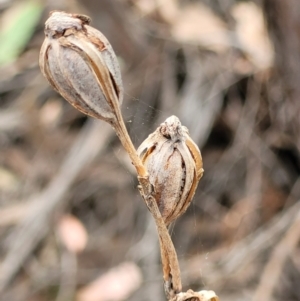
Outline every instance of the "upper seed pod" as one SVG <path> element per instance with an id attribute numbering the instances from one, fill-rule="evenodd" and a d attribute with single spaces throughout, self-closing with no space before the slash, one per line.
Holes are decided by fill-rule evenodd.
<path id="1" fill-rule="evenodd" d="M 199 181 L 203 175 L 202 160 L 201 154 L 197 146 L 190 137 L 186 127 L 182 126 L 179 120 L 176 116 L 171 116 L 157 128 L 155 132 L 149 135 L 147 139 L 141 144 L 137 151 L 149 174 L 149 182 L 153 185 L 155 192 L 155 198 L 166 225 L 168 225 L 185 212 L 193 197 Z"/>
<path id="2" fill-rule="evenodd" d="M 41 49 L 39 62 L 43 74 L 56 91 L 60 93 L 67 101 L 80 111 L 90 116 L 112 122 L 116 119 L 116 111 L 118 111 L 122 102 L 123 94 L 123 89 L 120 70 L 117 59 L 110 44 L 103 34 L 89 25 L 91 19 L 87 16 L 55 11 L 51 13 L 49 18 L 45 24 L 45 39 Z"/>

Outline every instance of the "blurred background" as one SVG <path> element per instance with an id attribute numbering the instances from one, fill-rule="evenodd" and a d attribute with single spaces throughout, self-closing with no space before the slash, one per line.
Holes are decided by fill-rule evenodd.
<path id="1" fill-rule="evenodd" d="M 115 134 L 104 122 L 90 119 L 74 109 L 53 90 L 41 74 L 38 64 L 39 51 L 44 38 L 43 28 L 50 10 L 62 10 L 92 16 L 92 25 L 104 33 L 111 43 L 120 62 L 125 90 L 122 112 L 133 141 L 136 147 L 170 115 L 178 116 L 202 151 L 205 172 L 192 203 L 185 215 L 178 219 L 170 230 L 179 258 L 184 289 L 212 289 L 225 301 L 252 300 L 300 300 L 300 180 L 300 6 L 297 0 L 261 0 L 253 1 L 219 0 L 64 0 L 41 1 L 0 0 L 0 299 L 16 301 L 76 300 L 81 301 L 164 300 L 158 241 L 154 223 L 136 188 L 137 181 L 129 160 Z"/>

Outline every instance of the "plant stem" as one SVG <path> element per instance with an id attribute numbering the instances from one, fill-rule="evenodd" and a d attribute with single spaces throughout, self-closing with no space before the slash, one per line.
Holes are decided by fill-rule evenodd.
<path id="1" fill-rule="evenodd" d="M 119 106 L 115 105 L 116 120 L 112 124 L 121 142 L 129 156 L 137 172 L 139 181 L 141 185 L 140 193 L 153 217 L 155 221 L 159 238 L 162 264 L 163 266 L 163 275 L 165 283 L 165 292 L 168 299 L 169 299 L 182 290 L 180 271 L 177 255 L 172 241 L 169 234 L 168 230 L 162 217 L 153 194 L 153 187 L 149 181 L 148 173 L 139 156 L 132 142 L 125 125 Z M 118 102 L 111 102 L 115 104 Z"/>
<path id="2" fill-rule="evenodd" d="M 162 262 L 163 268 L 163 275 L 165 283 L 165 292 L 168 299 L 172 298 L 177 293 L 181 292 L 182 288 L 180 272 L 180 269 L 178 261 L 177 254 L 167 228 L 163 219 L 160 212 L 155 199 L 153 195 L 153 191 L 152 186 L 149 182 L 148 178 L 143 178 L 137 177 L 141 185 L 140 192 L 145 202 L 155 221 L 159 238 L 161 255 Z"/>
<path id="3" fill-rule="evenodd" d="M 116 116 L 116 120 L 112 121 L 111 120 L 111 124 L 114 129 L 122 144 L 129 156 L 132 162 L 132 163 L 136 169 L 138 176 L 143 177 L 147 177 L 148 175 L 147 171 L 138 155 L 136 150 L 129 135 L 122 116 L 118 100 L 117 101 L 116 94 L 112 92 L 112 98 L 111 105 L 114 111 Z"/>
<path id="4" fill-rule="evenodd" d="M 129 156 L 132 162 L 132 163 L 136 169 L 138 176 L 143 177 L 147 177 L 148 175 L 147 171 L 142 162 L 139 156 L 138 156 L 135 148 L 128 133 L 125 125 L 123 119 L 120 120 L 115 124 L 113 126 L 116 132 L 116 133 Z"/>

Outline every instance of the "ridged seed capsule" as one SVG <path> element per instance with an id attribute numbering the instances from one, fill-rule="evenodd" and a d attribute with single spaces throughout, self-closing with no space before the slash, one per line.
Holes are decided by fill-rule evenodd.
<path id="1" fill-rule="evenodd" d="M 161 213 L 166 225 L 168 225 L 184 213 L 191 202 L 198 184 L 204 172 L 200 150 L 190 137 L 187 128 L 181 125 L 180 120 L 175 116 L 171 116 L 157 128 L 155 132 L 149 135 L 147 139 L 142 143 L 138 149 L 138 153 L 148 172 L 150 182 L 154 188 L 154 195 Z"/>
<path id="2" fill-rule="evenodd" d="M 62 95 L 69 103 L 82 112 L 93 117 L 107 121 L 111 123 L 116 120 L 116 114 L 122 102 L 123 94 L 123 89 L 120 70 L 118 62 L 114 52 L 110 44 L 103 34 L 89 25 L 90 21 L 89 17 L 81 15 L 55 11 L 51 13 L 49 18 L 45 24 L 45 39 L 41 49 L 39 62 L 43 74 L 56 91 Z"/>

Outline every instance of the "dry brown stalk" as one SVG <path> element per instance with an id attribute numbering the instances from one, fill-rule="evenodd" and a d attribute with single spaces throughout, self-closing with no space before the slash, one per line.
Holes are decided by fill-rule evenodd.
<path id="1" fill-rule="evenodd" d="M 157 145 L 168 146 L 166 150 L 168 155 L 166 160 L 154 159 L 156 171 L 151 170 L 143 164 L 148 158 L 142 156 L 142 160 L 134 147 L 123 120 L 120 107 L 123 96 L 123 89 L 119 65 L 111 45 L 102 33 L 90 26 L 90 17 L 62 12 L 53 12 L 46 22 L 45 31 L 46 37 L 40 53 L 40 64 L 42 72 L 54 89 L 76 108 L 87 115 L 106 121 L 113 127 L 136 169 L 140 184 L 139 191 L 155 221 L 159 238 L 166 296 L 170 300 L 184 300 L 215 301 L 219 298 L 212 292 L 203 291 L 196 293 L 190 290 L 186 293 L 182 293 L 180 270 L 177 255 L 166 225 L 182 214 L 190 204 L 198 183 L 203 174 L 201 153 L 198 148 L 190 138 L 187 129 L 181 126 L 180 121 L 174 116 L 169 118 L 159 129 L 160 135 L 154 135 L 157 139 L 151 147 L 147 143 L 146 151 L 154 150 Z M 156 184 L 156 178 L 159 173 L 163 174 L 163 181 L 168 184 L 161 189 Z M 175 162 L 178 170 L 171 173 L 168 162 L 171 158 Z M 166 153 L 158 148 L 158 154 L 152 154 L 159 158 Z M 174 190 L 178 192 L 174 200 L 170 199 Z M 163 195 L 163 200 L 159 199 L 158 194 Z M 163 208 L 167 208 L 167 219 L 165 218 L 166 212 Z M 172 179 L 177 185 L 171 185 Z"/>

